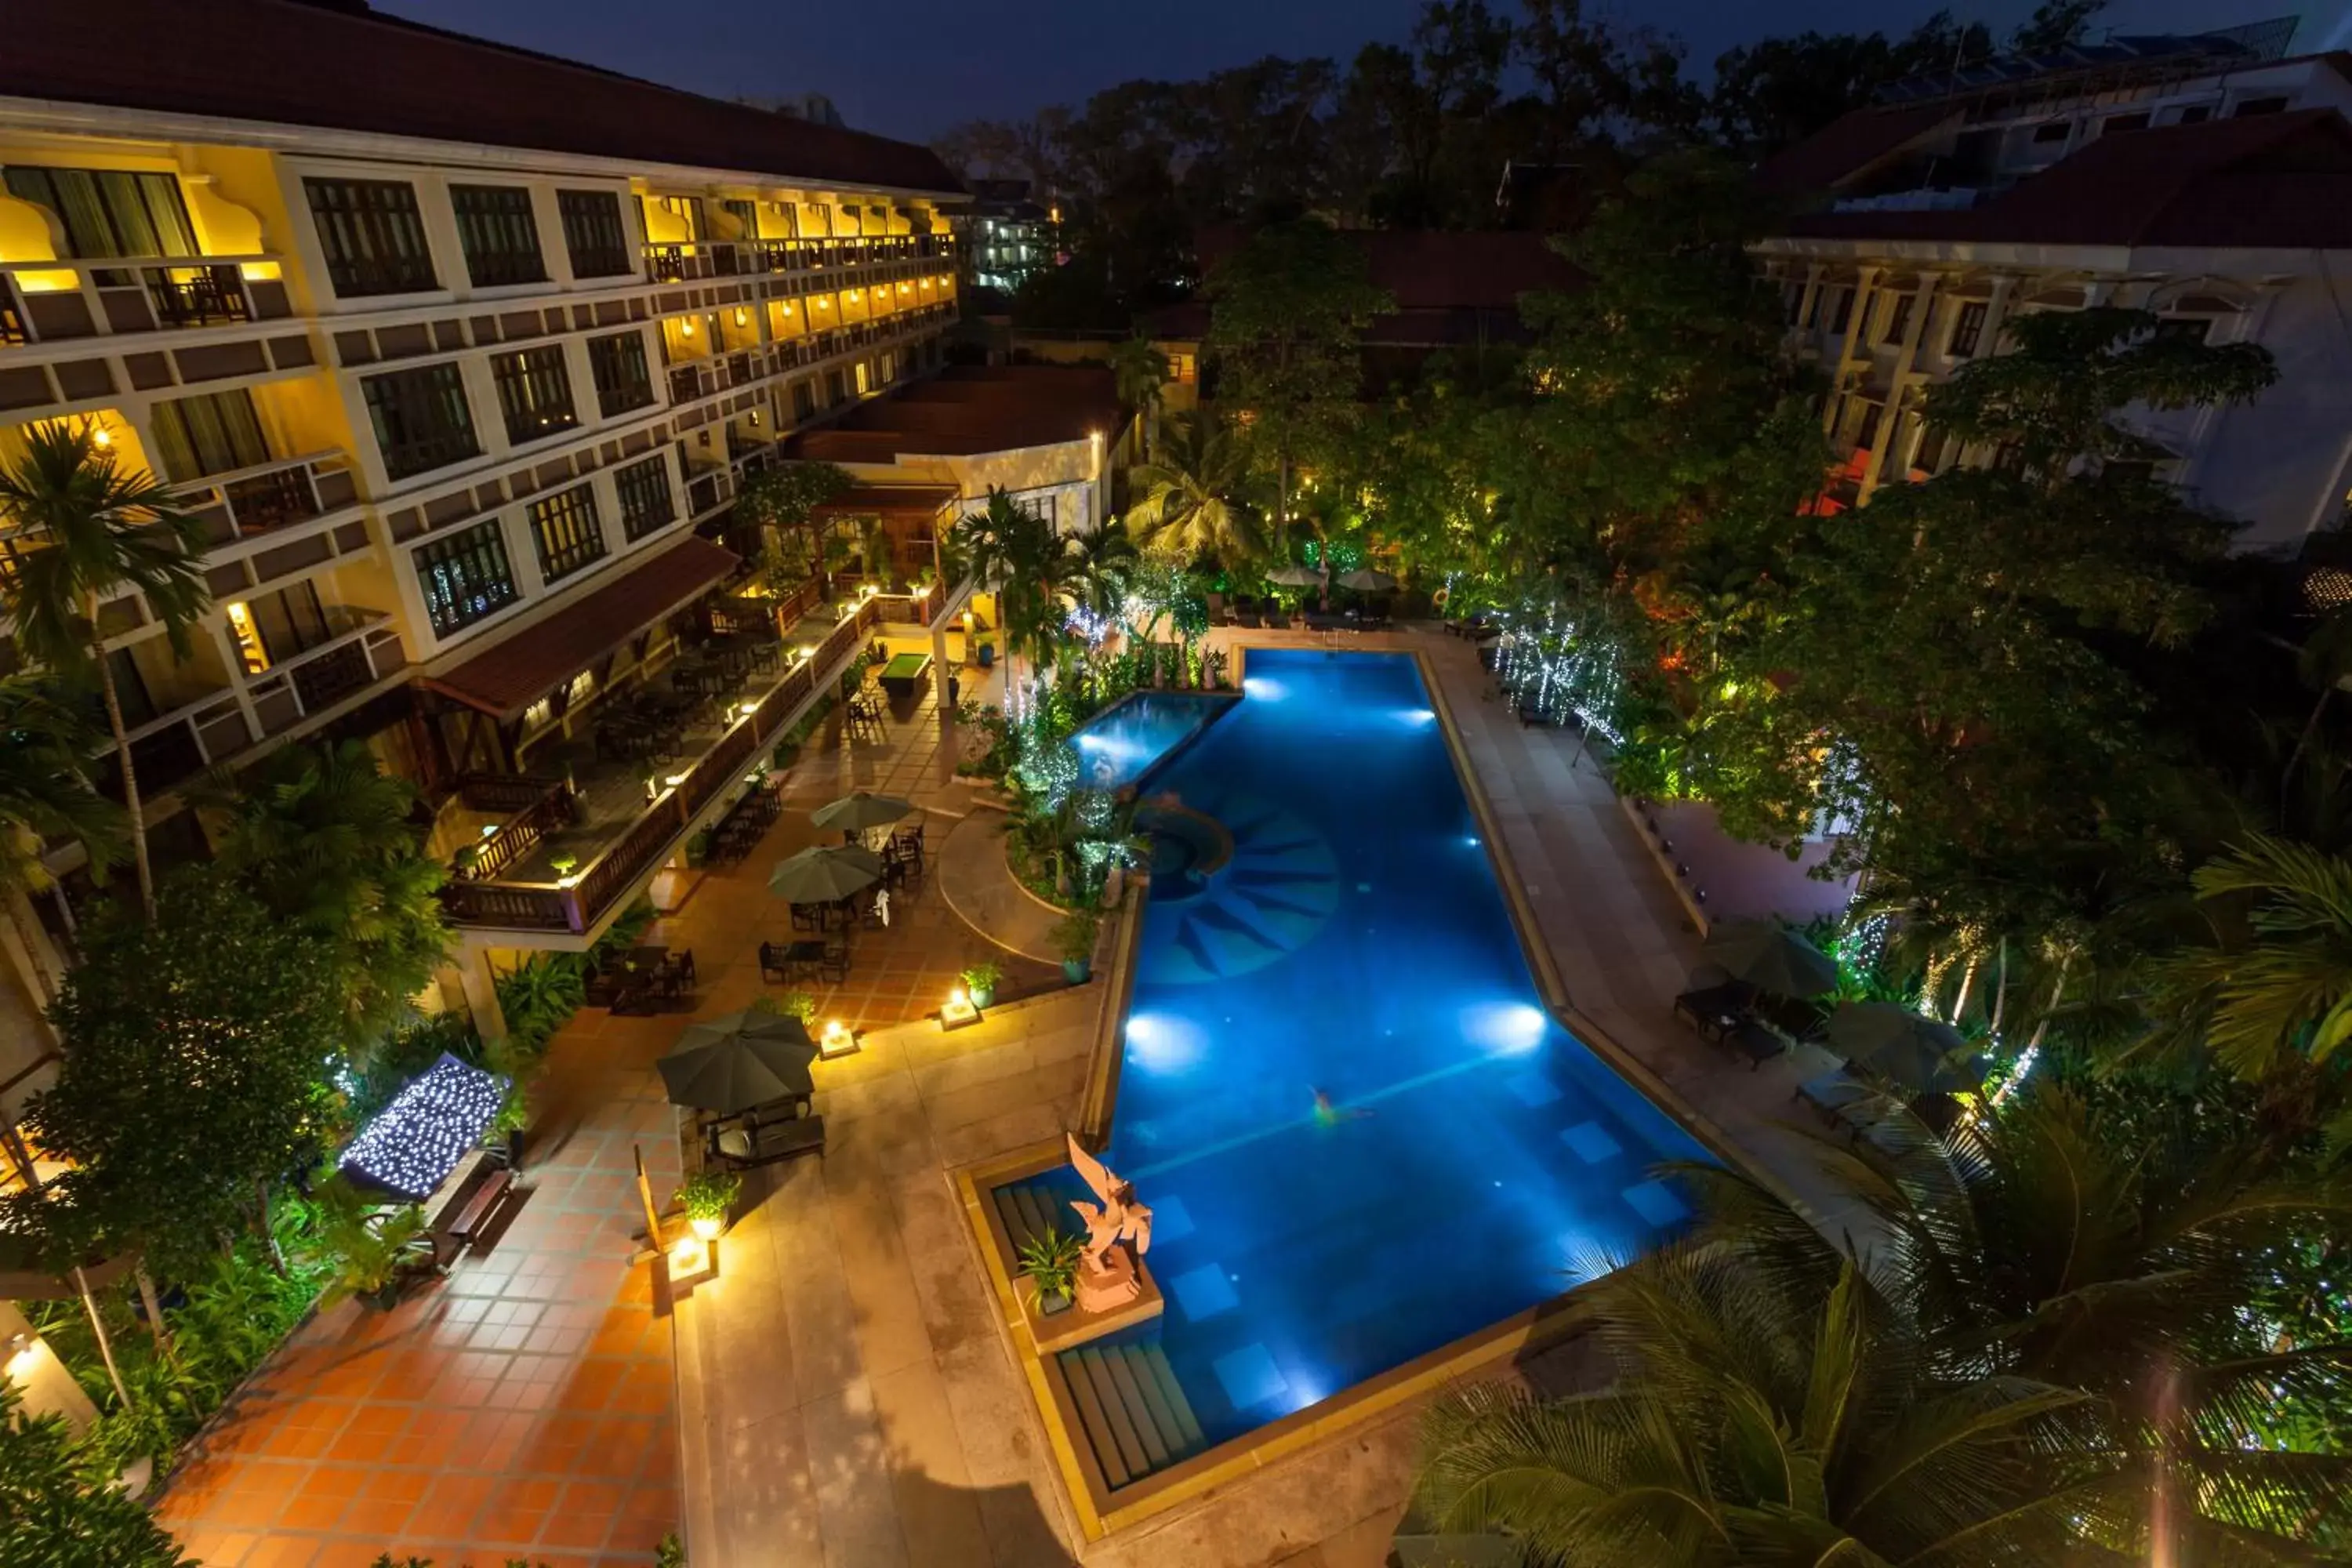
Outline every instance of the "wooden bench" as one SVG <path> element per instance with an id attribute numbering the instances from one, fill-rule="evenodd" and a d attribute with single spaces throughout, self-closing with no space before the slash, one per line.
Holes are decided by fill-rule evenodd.
<path id="1" fill-rule="evenodd" d="M 491 1171 L 446 1228 L 446 1233 L 460 1250 L 469 1247 L 477 1242 L 505 1201 L 514 1192 L 514 1173 L 510 1169 L 498 1168 Z"/>

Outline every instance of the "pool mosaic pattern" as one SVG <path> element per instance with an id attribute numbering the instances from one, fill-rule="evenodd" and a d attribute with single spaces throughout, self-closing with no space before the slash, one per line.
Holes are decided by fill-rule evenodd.
<path id="1" fill-rule="evenodd" d="M 1235 1436 L 1559 1294 L 1592 1268 L 1639 1251 L 1685 1222 L 1689 1211 L 1660 1163 L 1707 1158 L 1699 1144 L 1546 1014 L 1417 666 L 1409 656 L 1252 649 L 1244 700 L 1156 770 L 1148 757 L 1134 773 L 1147 799 L 1170 794 L 1234 833 L 1234 858 L 1190 897 L 1151 900 L 1145 920 L 1108 1161 L 1156 1211 L 1150 1264 L 1170 1299 L 1162 1319 L 1108 1342 L 1161 1351 L 1210 1444 Z"/>

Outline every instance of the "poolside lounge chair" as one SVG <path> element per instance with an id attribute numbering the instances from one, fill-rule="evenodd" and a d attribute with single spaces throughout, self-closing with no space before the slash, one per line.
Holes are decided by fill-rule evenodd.
<path id="1" fill-rule="evenodd" d="M 1757 995 L 1755 988 L 1743 981 L 1729 981 L 1715 985 L 1692 990 L 1678 994 L 1672 1008 L 1675 1016 L 1687 1021 L 1705 1039 L 1720 1040 L 1747 1018 Z"/>
<path id="2" fill-rule="evenodd" d="M 1850 1137 L 1858 1137 L 1874 1123 L 1889 1104 L 1885 1096 L 1869 1085 L 1855 1079 L 1843 1067 L 1799 1084 L 1792 1096 L 1809 1103 L 1834 1127 L 1847 1132 Z"/>
<path id="3" fill-rule="evenodd" d="M 805 1152 L 823 1152 L 824 1139 L 824 1124 L 823 1116 L 810 1115 L 783 1120 L 713 1129 L 706 1151 L 714 1162 L 737 1170 L 761 1165 Z"/>
<path id="4" fill-rule="evenodd" d="M 1259 612 L 1253 606 L 1237 608 L 1234 613 L 1234 625 L 1243 628 L 1258 628 L 1262 623 Z"/>
<path id="5" fill-rule="evenodd" d="M 1287 613 L 1277 605 L 1269 607 L 1265 616 L 1265 625 L 1269 629 L 1290 629 L 1290 620 Z"/>
<path id="6" fill-rule="evenodd" d="M 1789 1048 L 1789 1043 L 1781 1035 L 1753 1017 L 1743 1017 L 1723 1037 L 1727 1047 L 1748 1058 L 1751 1071 L 1757 1070 L 1763 1062 L 1781 1054 Z"/>
<path id="7" fill-rule="evenodd" d="M 1318 632 L 1328 632 L 1339 629 L 1344 623 L 1341 616 L 1318 611 L 1307 611 L 1303 616 L 1307 629 Z"/>

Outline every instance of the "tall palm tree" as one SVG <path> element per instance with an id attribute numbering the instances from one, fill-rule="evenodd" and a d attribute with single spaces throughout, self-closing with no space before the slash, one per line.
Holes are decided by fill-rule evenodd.
<path id="1" fill-rule="evenodd" d="M 201 522 L 181 508 L 171 489 L 150 474 L 126 471 L 94 424 L 55 421 L 35 426 L 25 436 L 22 456 L 0 462 L 0 514 L 23 542 L 7 596 L 20 648 L 29 658 L 68 678 L 96 678 L 117 748 L 142 903 L 152 921 L 155 892 L 135 767 L 117 687 L 98 625 L 100 604 L 125 587 L 137 591 L 181 658 L 190 652 L 190 632 L 210 600 L 200 562 L 207 544 Z"/>
<path id="2" fill-rule="evenodd" d="M 1059 599 L 1063 542 L 1048 519 L 1019 504 L 1002 488 L 992 488 L 986 508 L 958 521 L 955 531 L 958 547 L 966 555 L 976 580 L 995 596 L 1009 661 L 1022 648 L 1040 649 L 1061 614 Z"/>
<path id="3" fill-rule="evenodd" d="M 1167 423 L 1165 437 L 1152 461 L 1136 466 L 1129 479 L 1141 499 L 1129 509 L 1128 522 L 1138 545 L 1185 562 L 1210 555 L 1233 567 L 1264 553 L 1267 546 L 1264 527 L 1248 500 L 1250 466 L 1244 442 L 1209 414 L 1196 411 L 1173 416 Z"/>
<path id="4" fill-rule="evenodd" d="M 1070 584 L 1068 590 L 1072 605 L 1105 617 L 1115 616 L 1123 602 L 1138 559 L 1138 552 L 1123 521 L 1111 518 L 1091 531 L 1073 536 L 1068 542 Z"/>
<path id="5" fill-rule="evenodd" d="M 1112 350 L 1110 359 L 1117 395 L 1123 405 L 1135 410 L 1144 422 L 1144 451 L 1147 458 L 1154 448 L 1157 425 L 1171 365 L 1167 355 L 1156 348 L 1148 338 L 1139 335 L 1123 342 Z"/>
<path id="6" fill-rule="evenodd" d="M 446 955 L 450 936 L 437 897 L 446 868 L 425 854 L 414 815 L 416 793 L 408 780 L 386 772 L 365 742 L 354 740 L 327 745 L 289 747 L 270 755 L 241 777 L 211 774 L 191 795 L 207 816 L 223 867 L 246 880 L 255 897 L 281 919 L 299 922 L 331 942 L 348 973 L 355 1049 L 365 1049 L 397 1018 Z"/>

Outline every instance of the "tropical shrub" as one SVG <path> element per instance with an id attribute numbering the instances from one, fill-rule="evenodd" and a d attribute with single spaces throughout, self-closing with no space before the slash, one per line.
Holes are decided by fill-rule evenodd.
<path id="1" fill-rule="evenodd" d="M 0 1378 L 0 1563 L 55 1568 L 183 1568 L 192 1563 L 139 1502 L 112 1484 L 111 1475 L 92 1480 L 61 1416 L 28 1415 L 21 1407 L 21 1394 L 11 1379 Z"/>

